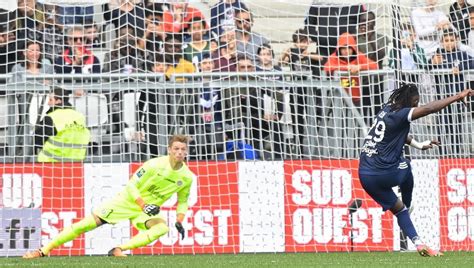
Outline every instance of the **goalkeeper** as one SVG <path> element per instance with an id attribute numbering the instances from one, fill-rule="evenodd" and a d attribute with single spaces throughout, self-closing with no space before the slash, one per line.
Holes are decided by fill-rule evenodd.
<path id="1" fill-rule="evenodd" d="M 169 231 L 166 221 L 160 215 L 160 206 L 176 192 L 178 197 L 176 228 L 183 239 L 185 235 L 185 231 L 182 225 L 188 206 L 187 202 L 194 174 L 189 169 L 184 162 L 187 154 L 187 147 L 188 137 L 180 135 L 176 135 L 170 138 L 168 145 L 168 155 L 148 160 L 135 172 L 123 191 L 119 193 L 112 199 L 102 204 L 94 210 L 92 214 L 69 227 L 64 228 L 50 243 L 38 250 L 26 253 L 23 258 L 29 259 L 43 257 L 47 255 L 54 249 L 75 238 L 104 224 L 114 224 L 124 220 L 130 220 L 139 233 L 126 243 L 114 248 L 109 251 L 108 256 L 126 257 L 123 251 L 129 250 L 148 245 Z"/>

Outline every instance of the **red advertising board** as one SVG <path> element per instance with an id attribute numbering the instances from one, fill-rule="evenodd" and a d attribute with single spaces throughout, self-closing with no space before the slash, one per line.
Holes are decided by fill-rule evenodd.
<path id="1" fill-rule="evenodd" d="M 391 213 L 383 213 L 381 208 L 365 193 L 360 184 L 357 171 L 358 160 L 305 160 L 303 161 L 286 161 L 284 166 L 285 176 L 285 248 L 286 252 L 343 251 L 362 251 L 393 250 L 393 221 Z M 362 206 L 350 216 L 348 207 L 356 198 L 362 200 Z M 353 240 L 351 239 L 351 228 Z M 351 216 L 353 229 L 351 226 Z"/>
<path id="2" fill-rule="evenodd" d="M 170 228 L 170 232 L 149 246 L 137 249 L 132 252 L 136 254 L 177 254 L 190 253 L 194 254 L 205 253 L 239 253 L 239 207 L 237 163 L 207 162 L 190 162 L 188 164 L 191 170 L 197 175 L 196 182 L 196 187 L 192 187 L 189 199 L 189 209 L 183 224 L 186 230 L 186 237 L 184 240 L 178 239 L 178 234 L 174 226 L 176 215 L 175 211 L 176 207 L 175 199 L 169 207 L 163 206 L 161 210 L 162 215 L 167 219 Z M 131 165 L 130 172 L 133 173 L 141 164 L 135 163 Z M 132 235 L 136 234 L 136 230 L 132 229 Z"/>
<path id="3" fill-rule="evenodd" d="M 4 165 L 0 168 L 1 180 L 1 197 L 3 207 L 17 208 L 32 207 L 41 209 L 42 215 L 42 239 L 43 244 L 47 242 L 58 234 L 60 230 L 78 220 L 84 216 L 84 198 L 83 175 L 83 164 L 18 164 L 16 165 Z M 67 243 L 53 252 L 52 255 L 84 255 L 84 235 L 75 240 Z"/>
<path id="4" fill-rule="evenodd" d="M 470 251 L 474 250 L 474 159 L 441 159 L 439 162 L 439 178 L 440 200 L 440 243 L 442 251 L 457 251 L 461 250 Z"/>

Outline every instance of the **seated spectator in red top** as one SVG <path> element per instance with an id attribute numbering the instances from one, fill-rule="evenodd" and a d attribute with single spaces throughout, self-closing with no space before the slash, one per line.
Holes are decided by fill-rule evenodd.
<path id="1" fill-rule="evenodd" d="M 86 48 L 85 44 L 85 40 L 84 31 L 83 27 L 77 26 L 70 29 L 68 36 L 67 42 L 68 46 L 63 52 L 63 54 L 56 59 L 54 68 L 56 73 L 60 74 L 65 73 L 100 73 L 100 63 L 98 58 L 93 55 L 91 51 Z"/>
<path id="2" fill-rule="evenodd" d="M 369 70 L 377 70 L 378 66 L 377 63 L 371 60 L 365 55 L 358 51 L 355 38 L 352 34 L 344 33 L 339 38 L 337 48 L 337 50 L 330 55 L 324 67 L 324 71 L 328 73 L 328 75 L 334 75 L 334 72 L 339 71 L 349 72 L 349 75 L 343 74 L 340 78 L 342 87 L 350 94 L 355 105 L 359 105 L 361 96 L 359 79 L 358 75 L 360 71 Z"/>
<path id="3" fill-rule="evenodd" d="M 166 32 L 171 33 L 179 33 L 183 32 L 188 29 L 188 24 L 191 20 L 193 18 L 197 17 L 201 18 L 205 21 L 205 17 L 200 10 L 190 6 L 188 3 L 174 3 L 170 5 L 170 9 L 163 13 L 163 18 L 164 28 Z"/>

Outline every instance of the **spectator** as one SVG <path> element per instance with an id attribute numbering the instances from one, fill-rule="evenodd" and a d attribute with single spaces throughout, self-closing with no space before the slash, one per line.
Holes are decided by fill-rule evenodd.
<path id="1" fill-rule="evenodd" d="M 253 20 L 253 16 L 249 10 L 245 8 L 235 10 L 236 29 L 237 51 L 238 55 L 243 55 L 247 57 L 252 60 L 253 65 L 255 65 L 257 60 L 257 52 L 258 48 L 264 44 L 268 44 L 269 42 L 266 38 L 262 36 L 262 35 L 252 31 Z"/>
<path id="2" fill-rule="evenodd" d="M 86 158 L 87 149 L 90 139 L 90 133 L 86 125 L 86 121 L 84 115 L 74 110 L 70 104 L 68 95 L 65 90 L 59 87 L 54 87 L 49 97 L 48 105 L 51 107 L 42 121 L 36 126 L 34 136 L 36 150 L 39 151 L 37 162 L 71 162 L 82 161 Z"/>
<path id="3" fill-rule="evenodd" d="M 198 124 L 198 128 L 203 128 L 199 133 L 204 133 L 205 144 L 198 144 L 200 150 L 206 155 L 206 159 L 215 158 L 215 155 L 223 152 L 224 150 L 223 124 L 221 96 L 221 89 L 210 85 L 211 77 L 204 77 L 202 80 L 202 88 L 200 89 L 199 104 L 200 108 L 198 112 L 200 118 L 197 120 Z M 214 71 L 214 62 L 210 55 L 211 54 L 203 54 L 199 67 L 200 72 L 205 73 L 210 73 Z"/>
<path id="4" fill-rule="evenodd" d="M 266 91 L 259 88 L 249 87 L 249 88 L 240 88 L 240 94 L 234 97 L 238 97 L 237 103 L 237 107 L 227 106 L 226 108 L 231 107 L 233 111 L 236 108 L 242 112 L 242 117 L 247 123 L 250 118 L 250 126 L 246 126 L 251 129 L 251 139 L 250 137 L 252 147 L 258 150 L 267 148 L 267 144 L 273 147 L 269 150 L 273 152 L 273 159 L 281 159 L 282 155 L 282 148 L 281 144 L 283 140 L 281 124 L 278 117 L 271 116 L 267 117 L 264 117 L 263 106 L 263 95 Z M 252 60 L 242 55 L 240 55 L 237 62 L 237 71 L 242 73 L 249 72 L 255 72 L 256 70 Z M 226 118 L 235 118 L 237 114 L 230 116 L 226 116 Z M 268 138 L 271 142 L 267 143 L 263 141 Z M 225 101 L 232 100 L 226 97 Z M 245 79 L 253 79 L 250 76 Z M 235 91 L 237 89 L 231 89 Z"/>
<path id="5" fill-rule="evenodd" d="M 358 31 L 357 38 L 358 50 L 366 55 L 370 59 L 378 64 L 379 69 L 382 69 L 383 61 L 386 55 L 386 48 L 389 44 L 388 39 L 386 36 L 376 33 L 375 28 L 375 23 L 376 19 L 375 14 L 371 11 L 362 13 L 359 17 Z"/>
<path id="6" fill-rule="evenodd" d="M 42 36 L 41 32 L 44 26 L 44 13 L 40 5 L 36 5 L 36 0 L 18 0 L 18 8 L 16 14 L 17 40 L 25 40 L 26 38 L 36 40 L 40 40 Z M 24 47 L 23 45 L 19 47 Z"/>
<path id="7" fill-rule="evenodd" d="M 459 37 L 455 30 L 450 28 L 443 31 L 441 42 L 441 47 L 438 49 L 429 62 L 433 69 L 447 69 L 451 70 L 451 74 L 445 74 L 435 75 L 438 94 L 437 95 L 439 99 L 443 98 L 461 91 L 465 88 L 464 80 L 464 76 L 461 72 L 465 70 L 470 70 L 474 69 L 474 58 L 468 56 L 466 52 L 460 50 Z M 441 112 L 439 116 L 440 136 L 440 140 L 444 145 L 441 149 L 444 154 L 459 155 L 461 152 L 461 146 L 462 120 L 462 113 L 460 112 L 463 108 L 461 104 L 456 105 L 452 105 Z"/>
<path id="8" fill-rule="evenodd" d="M 426 0 L 426 6 L 424 7 L 413 10 L 411 16 L 411 21 L 416 33 L 420 47 L 424 49 L 427 57 L 431 57 L 434 53 L 439 45 L 439 41 L 438 32 L 451 26 L 448 17 L 441 11 L 436 9 L 437 0 Z"/>
<path id="9" fill-rule="evenodd" d="M 211 39 L 210 42 L 210 54 L 212 55 L 214 53 L 218 50 L 218 41 L 215 39 Z"/>
<path id="10" fill-rule="evenodd" d="M 164 30 L 163 15 L 162 5 L 156 3 L 145 9 L 146 19 L 146 28 L 144 38 L 140 40 L 140 47 L 153 54 L 153 53 L 157 52 L 164 53 L 164 41 L 166 38 L 166 34 Z"/>
<path id="11" fill-rule="evenodd" d="M 20 61 L 11 69 L 12 76 L 9 78 L 8 83 L 19 83 L 26 82 L 26 76 L 29 75 L 31 76 L 45 74 L 53 74 L 53 68 L 48 60 L 43 60 L 42 54 L 41 43 L 37 41 L 27 41 L 26 48 L 20 55 Z M 32 96 L 32 92 L 17 92 L 18 105 L 19 123 L 24 124 L 26 123 L 29 106 Z M 51 80 L 43 80 L 39 83 L 49 84 Z M 20 140 L 23 140 L 23 137 L 19 137 Z"/>
<path id="12" fill-rule="evenodd" d="M 55 72 L 60 74 L 65 73 L 81 73 L 85 74 L 92 73 L 100 73 L 100 63 L 97 57 L 94 56 L 91 51 L 86 48 L 84 42 L 85 39 L 84 34 L 84 27 L 76 26 L 70 29 L 67 35 L 67 40 L 68 48 L 66 48 L 61 56 L 57 58 L 54 66 Z"/>
<path id="13" fill-rule="evenodd" d="M 375 33 L 375 25 L 376 15 L 371 11 L 363 12 L 363 13 L 359 17 L 357 40 L 358 48 L 359 52 L 364 54 L 371 60 L 377 63 L 379 69 L 383 69 L 383 61 L 386 55 L 386 47 L 389 45 L 388 38 L 383 35 Z M 361 76 L 362 82 L 362 96 L 363 96 L 361 105 L 367 122 L 370 122 L 377 113 L 381 106 L 382 100 L 382 94 L 384 85 L 382 81 L 386 80 L 382 74 L 372 74 L 370 75 L 365 75 Z"/>
<path id="14" fill-rule="evenodd" d="M 165 56 L 169 65 L 169 67 L 166 72 L 167 79 L 170 79 L 172 74 L 187 73 L 194 73 L 196 70 L 193 64 L 185 59 L 184 59 L 183 55 L 182 46 L 181 42 L 176 38 L 172 36 L 166 38 L 165 45 Z M 178 79 L 180 80 L 175 81 L 182 81 L 182 79 Z"/>
<path id="15" fill-rule="evenodd" d="M 468 44 L 468 36 L 471 29 L 469 14 L 469 10 L 473 7 L 465 0 L 457 0 L 450 6 L 449 11 L 450 22 L 457 30 L 460 36 L 460 41 L 464 44 Z"/>
<path id="16" fill-rule="evenodd" d="M 214 67 L 216 71 L 223 72 L 231 72 L 236 71 L 237 61 L 237 49 L 235 35 L 235 31 L 229 31 L 224 32 L 220 37 L 218 50 L 214 52 L 212 56 L 214 60 Z"/>
<path id="17" fill-rule="evenodd" d="M 146 64 L 144 51 L 138 48 L 136 38 L 129 34 L 123 34 L 116 42 L 112 51 L 105 54 L 102 72 L 105 73 L 109 72 L 116 73 L 121 73 L 126 75 L 134 73 L 145 72 L 146 68 Z M 123 92 L 115 92 L 106 96 L 109 97 L 110 109 L 113 112 L 111 116 L 112 126 L 111 128 L 114 133 L 121 133 L 124 127 L 122 117 L 120 112 L 122 108 L 121 107 L 123 96 Z"/>
<path id="18" fill-rule="evenodd" d="M 168 68 L 168 63 L 167 63 L 162 53 L 156 52 L 157 53 L 149 54 L 147 61 L 148 65 L 147 66 L 147 70 L 152 72 L 155 73 L 165 74 Z"/>
<path id="19" fill-rule="evenodd" d="M 201 61 L 204 54 L 210 54 L 210 41 L 204 38 L 204 33 L 206 24 L 204 20 L 199 17 L 195 17 L 190 20 L 188 29 L 190 33 L 191 39 L 188 43 L 184 44 L 183 48 L 184 58 L 186 60 L 193 63 L 198 70 L 199 64 Z"/>
<path id="20" fill-rule="evenodd" d="M 159 146 L 159 116 L 162 116 L 159 106 L 166 102 L 166 98 L 157 90 L 153 88 L 148 88 L 141 91 L 138 107 L 140 112 L 139 117 L 141 120 L 141 125 L 140 129 L 145 129 L 147 136 L 147 141 L 149 152 L 153 158 L 160 155 Z M 156 52 L 148 55 L 148 70 L 157 74 L 165 74 L 167 70 L 168 65 L 163 54 Z"/>
<path id="21" fill-rule="evenodd" d="M 129 74 L 139 72 L 144 72 L 146 69 L 144 52 L 137 47 L 137 43 L 136 38 L 130 35 L 124 35 L 117 40 L 113 50 L 105 54 L 103 67 L 102 72 L 106 73 L 107 72 Z"/>
<path id="22" fill-rule="evenodd" d="M 17 15 L 17 19 L 16 23 L 18 28 L 27 28 L 31 29 L 36 28 L 42 28 L 44 20 L 43 11 L 41 7 L 36 5 L 36 0 L 18 0 L 18 7 L 16 17 Z"/>
<path id="23" fill-rule="evenodd" d="M 256 70 L 259 71 L 279 71 L 283 70 L 278 66 L 275 66 L 273 61 L 274 57 L 273 49 L 272 49 L 270 45 L 267 44 L 263 44 L 257 51 L 259 60 L 258 58 L 259 65 L 256 66 Z"/>
<path id="24" fill-rule="evenodd" d="M 26 48 L 23 52 L 20 57 L 20 61 L 13 67 L 11 72 L 13 76 L 9 79 L 9 83 L 26 82 L 26 75 L 52 74 L 54 70 L 51 64 L 47 61 L 43 61 L 42 51 L 42 47 L 40 42 L 36 41 L 27 41 Z"/>
<path id="25" fill-rule="evenodd" d="M 62 25 L 58 23 L 58 18 L 54 10 L 55 6 L 50 6 L 50 9 L 47 9 L 45 13 L 45 22 L 43 32 L 44 53 L 44 57 L 48 59 L 52 63 L 54 63 L 56 58 L 64 51 L 65 47 L 64 47 L 66 40 L 65 41 L 64 31 Z"/>
<path id="26" fill-rule="evenodd" d="M 169 9 L 169 4 L 168 4 L 164 2 L 168 2 L 165 0 L 161 1 L 151 0 L 146 0 L 144 1 L 145 7 L 145 14 L 147 18 L 147 19 L 151 19 L 150 14 L 152 18 L 161 22 L 163 21 L 163 16 L 165 11 Z"/>
<path id="27" fill-rule="evenodd" d="M 310 40 L 307 29 L 298 29 L 292 36 L 293 45 L 282 53 L 280 60 L 282 65 L 289 65 L 292 72 L 310 72 L 314 69 L 313 73 L 320 74 L 320 64 L 325 58 L 316 53 L 310 53 L 308 49 L 309 48 Z M 290 89 L 290 103 L 293 127 L 292 128 L 296 138 L 295 143 L 296 148 L 295 153 L 301 156 L 304 151 L 305 124 L 306 124 L 305 115 L 306 107 L 306 88 L 300 87 L 294 87 Z M 294 75 L 292 79 L 299 80 L 305 80 L 306 76 L 298 76 Z M 319 96 L 317 96 L 318 103 L 320 103 Z"/>
<path id="28" fill-rule="evenodd" d="M 126 0 L 119 0 L 121 1 L 119 6 L 111 11 L 111 19 L 113 24 L 114 24 L 116 29 L 120 29 L 124 27 L 132 28 L 134 37 L 140 37 L 144 36 L 145 28 L 145 11 L 142 5 L 136 4 L 132 1 Z"/>
<path id="29" fill-rule="evenodd" d="M 470 25 L 470 30 L 468 34 L 467 45 L 472 49 L 470 50 L 474 50 L 474 6 L 472 9 L 471 7 L 469 11 Z"/>
<path id="30" fill-rule="evenodd" d="M 4 74 L 9 73 L 14 64 L 16 64 L 17 56 L 17 52 L 16 37 L 13 29 L 15 29 L 14 24 L 14 18 L 13 14 L 5 10 L 0 9 L 0 74 Z"/>
<path id="31" fill-rule="evenodd" d="M 86 21 L 93 21 L 94 11 L 94 6 L 90 5 L 85 6 L 77 5 L 70 5 L 66 6 L 58 6 L 57 10 L 59 18 L 59 23 L 63 25 L 84 25 Z"/>
<path id="32" fill-rule="evenodd" d="M 211 30 L 214 38 L 219 39 L 222 34 L 227 31 L 235 31 L 235 10 L 242 9 L 242 8 L 247 9 L 246 5 L 242 1 L 238 0 L 221 0 L 217 3 L 211 7 Z"/>
<path id="33" fill-rule="evenodd" d="M 266 98 L 266 97 L 270 99 L 271 103 L 270 107 L 264 107 L 264 119 L 270 121 L 274 120 L 279 122 L 283 116 L 284 110 L 284 88 L 274 87 L 269 88 L 265 88 L 263 97 Z M 278 72 L 282 70 L 279 66 L 275 66 L 273 63 L 274 53 L 273 55 L 273 50 L 270 45 L 264 43 L 258 50 L 259 59 L 260 65 L 256 67 L 256 71 Z M 265 77 L 268 81 L 283 80 L 281 76 L 274 76 L 272 77 Z M 279 141 L 284 141 L 280 136 Z"/>
<path id="34" fill-rule="evenodd" d="M 165 11 L 163 15 L 163 20 L 165 32 L 170 33 L 182 33 L 187 30 L 190 21 L 194 18 L 198 17 L 205 21 L 205 16 L 197 9 L 189 5 L 186 0 L 183 0 L 184 3 L 171 3 L 169 10 Z"/>
<path id="35" fill-rule="evenodd" d="M 319 66 L 319 64 L 312 64 L 312 62 L 320 62 L 324 60 L 324 57 L 316 53 L 309 52 L 310 39 L 308 33 L 306 29 L 298 29 L 292 36 L 293 46 L 287 49 L 283 52 L 281 56 L 280 61 L 282 65 L 289 65 L 291 70 L 297 72 L 308 72 L 312 70 L 311 66 Z"/>
<path id="36" fill-rule="evenodd" d="M 403 30 L 401 34 L 401 48 L 399 54 L 399 59 L 395 59 L 395 52 L 393 48 L 390 52 L 389 67 L 393 69 L 398 69 L 410 71 L 411 70 L 423 70 L 428 68 L 427 61 L 424 50 L 419 46 L 416 40 L 416 34 L 411 24 L 406 24 L 401 26 Z M 407 83 L 418 83 L 419 81 L 418 75 L 402 74 L 401 80 Z M 398 61 L 397 66 L 395 61 Z"/>
<path id="37" fill-rule="evenodd" d="M 200 104 L 203 110 L 202 115 L 202 121 L 207 124 L 213 122 L 218 126 L 222 127 L 222 122 L 221 97 L 220 90 L 213 88 L 208 87 L 204 87 L 202 94 L 200 98 Z M 204 54 L 199 65 L 200 72 L 207 73 L 211 73 L 214 69 L 214 62 L 209 54 Z"/>
<path id="38" fill-rule="evenodd" d="M 458 42 L 460 38 L 454 29 L 447 29 L 442 32 L 441 46 L 431 58 L 429 63 L 433 69 L 448 69 L 452 71 L 452 74 L 437 76 L 437 81 L 436 83 L 440 89 L 444 87 L 444 94 L 451 95 L 461 91 L 464 89 L 464 77 L 460 72 L 464 70 L 469 70 L 474 69 L 474 58 L 470 57 L 466 52 L 460 50 Z"/>
<path id="39" fill-rule="evenodd" d="M 84 26 L 85 36 L 85 45 L 90 48 L 100 48 L 102 45 L 98 34 L 97 27 L 94 23 L 93 21 L 86 21 Z"/>
<path id="40" fill-rule="evenodd" d="M 338 71 L 349 72 L 350 75 L 344 74 L 340 77 L 342 86 L 352 98 L 353 102 L 356 106 L 361 105 L 360 100 L 361 96 L 359 80 L 359 72 L 366 70 L 374 70 L 378 69 L 377 64 L 358 51 L 355 39 L 353 35 L 348 33 L 344 33 L 339 37 L 338 48 L 333 54 L 331 54 L 323 69 L 330 75 L 334 77 L 334 73 Z"/>
<path id="41" fill-rule="evenodd" d="M 365 5 L 360 4 L 356 5 L 320 4 L 319 1 L 314 1 L 309 10 L 308 15 L 305 20 L 305 28 L 308 28 L 309 36 L 319 47 L 319 54 L 325 57 L 325 59 L 336 50 L 339 35 L 347 32 L 352 34 L 356 33 L 360 13 L 366 10 Z M 335 4 L 337 1 L 333 1 Z"/>

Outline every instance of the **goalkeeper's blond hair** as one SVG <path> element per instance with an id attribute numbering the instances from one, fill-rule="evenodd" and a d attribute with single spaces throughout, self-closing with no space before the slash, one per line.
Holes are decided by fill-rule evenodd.
<path id="1" fill-rule="evenodd" d="M 185 135 L 174 135 L 169 139 L 168 143 L 168 147 L 171 147 L 174 142 L 178 142 L 185 143 L 187 145 L 189 141 L 189 137 Z"/>

